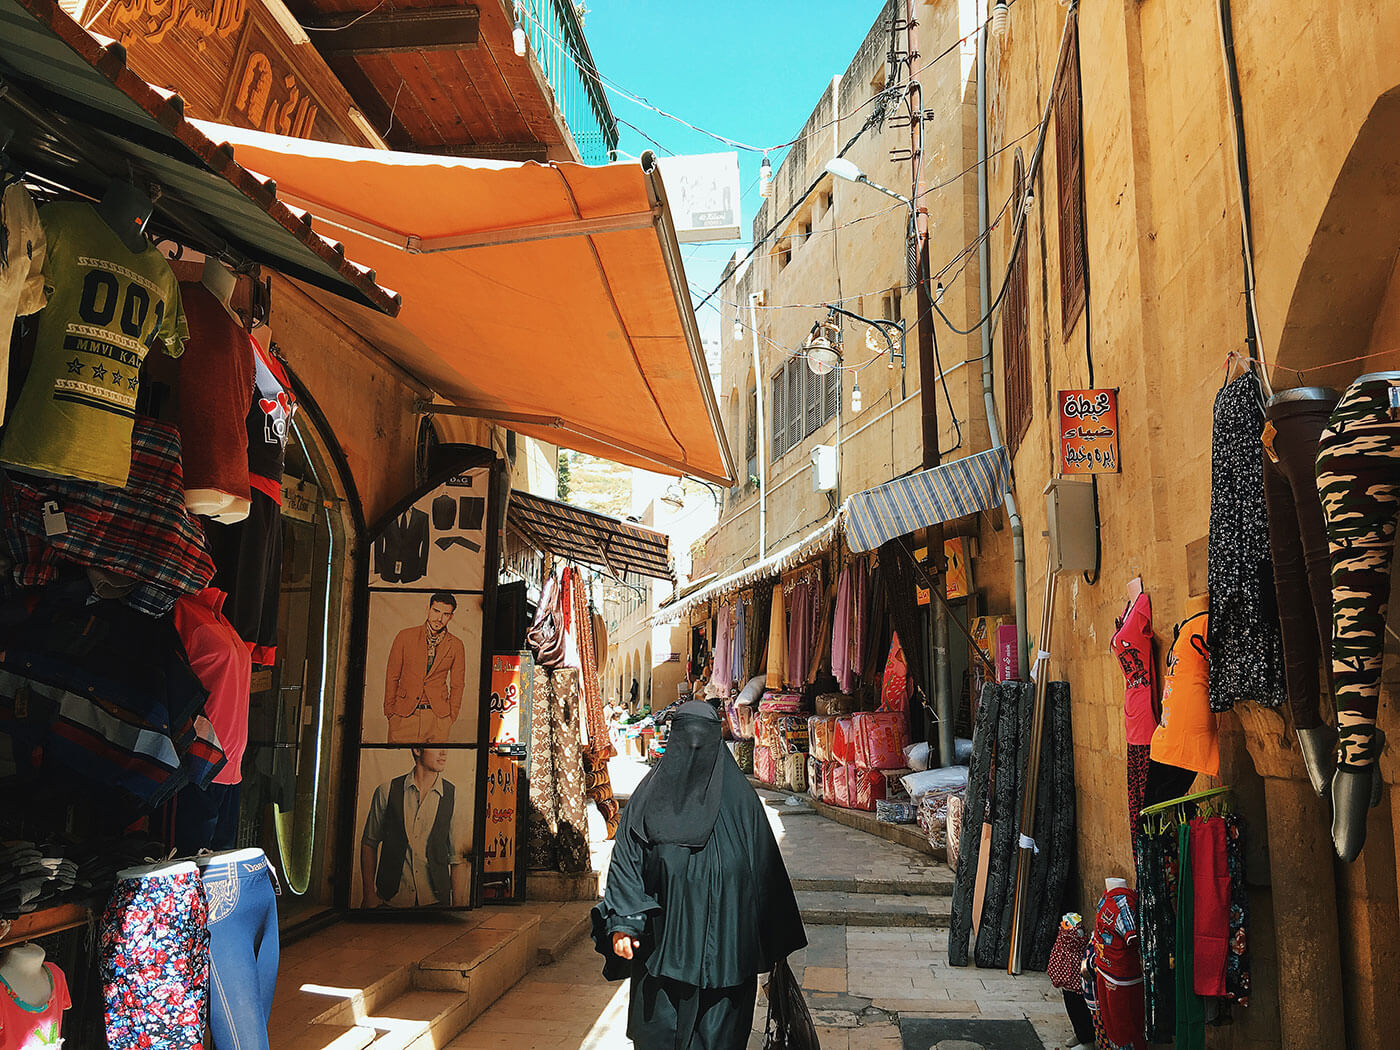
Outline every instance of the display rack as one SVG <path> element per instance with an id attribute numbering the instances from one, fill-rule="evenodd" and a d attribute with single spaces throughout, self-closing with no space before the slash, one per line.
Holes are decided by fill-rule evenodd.
<path id="1" fill-rule="evenodd" d="M 43 909 L 8 920 L 0 919 L 0 948 L 32 940 L 87 924 L 91 917 L 91 910 L 85 906 L 74 904 L 65 904 Z"/>

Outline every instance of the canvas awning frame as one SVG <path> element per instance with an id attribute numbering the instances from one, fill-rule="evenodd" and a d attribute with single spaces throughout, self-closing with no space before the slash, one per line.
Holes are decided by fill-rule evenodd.
<path id="1" fill-rule="evenodd" d="M 507 525 L 535 549 L 566 560 L 600 569 L 620 581 L 627 572 L 671 582 L 675 579 L 667 534 L 636 523 L 628 522 L 584 508 L 524 492 L 512 491 L 507 508 Z"/>

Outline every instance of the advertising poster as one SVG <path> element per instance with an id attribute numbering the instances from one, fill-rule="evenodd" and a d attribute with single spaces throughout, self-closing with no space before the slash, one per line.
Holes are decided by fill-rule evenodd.
<path id="1" fill-rule="evenodd" d="M 1117 405 L 1117 391 L 1113 389 L 1062 390 L 1058 394 L 1060 433 L 1060 475 L 1086 475 L 1120 473 L 1120 456 Z"/>
<path id="2" fill-rule="evenodd" d="M 519 762 L 512 757 L 491 751 L 487 757 L 486 836 L 483 868 L 486 875 L 514 875 L 518 856 L 516 848 L 519 811 Z"/>
<path id="3" fill-rule="evenodd" d="M 407 496 L 368 531 L 365 555 L 368 587 L 363 597 L 364 667 L 352 883 L 347 904 L 363 908 L 465 908 L 480 903 L 489 810 L 487 757 L 480 748 L 490 723 L 490 658 L 486 648 L 498 563 L 498 536 L 492 532 L 494 457 L 490 450 L 463 446 L 457 468 L 441 473 Z"/>
<path id="4" fill-rule="evenodd" d="M 352 907 L 403 909 L 466 907 L 471 903 L 472 867 L 478 752 L 472 749 L 435 747 L 361 749 L 355 832 L 355 869 L 351 889 Z"/>

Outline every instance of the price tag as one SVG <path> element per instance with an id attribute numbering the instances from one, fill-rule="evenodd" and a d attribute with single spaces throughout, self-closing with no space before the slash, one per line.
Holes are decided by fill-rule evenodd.
<path id="1" fill-rule="evenodd" d="M 46 537 L 51 537 L 66 534 L 68 530 L 65 515 L 60 511 L 57 501 L 50 500 L 45 502 L 42 507 L 43 523 Z"/>
<path id="2" fill-rule="evenodd" d="M 1266 421 L 1261 436 L 1262 447 L 1272 462 L 1276 463 L 1280 462 L 1274 448 L 1274 442 L 1277 431 L 1272 421 Z"/>

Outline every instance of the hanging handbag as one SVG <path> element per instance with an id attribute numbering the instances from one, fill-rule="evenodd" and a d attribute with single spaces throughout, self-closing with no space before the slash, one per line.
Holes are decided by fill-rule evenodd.
<path id="1" fill-rule="evenodd" d="M 774 966 L 767 988 L 768 1008 L 763 1045 L 763 1050 L 820 1050 L 819 1039 L 800 985 L 784 958 Z"/>
<path id="2" fill-rule="evenodd" d="M 562 599 L 562 586 L 557 578 L 551 575 L 544 583 L 534 620 L 527 633 L 527 643 L 535 658 L 537 666 L 547 669 L 556 669 L 562 665 L 565 649 L 564 626 L 564 613 Z"/>

